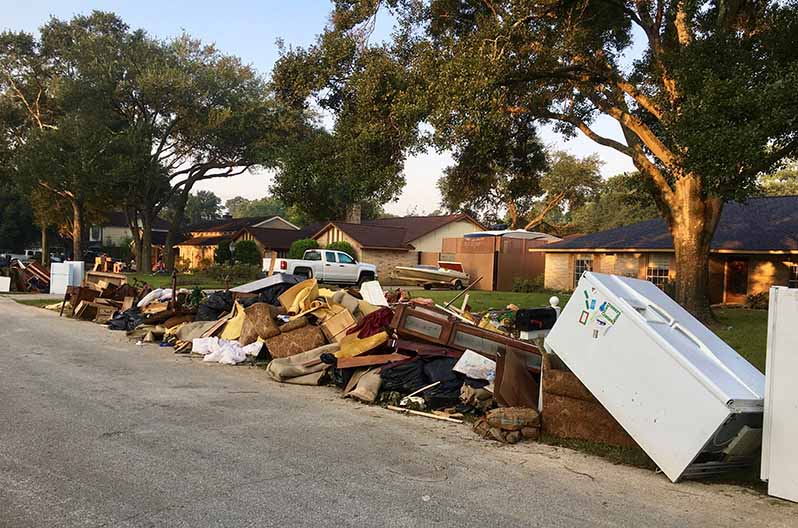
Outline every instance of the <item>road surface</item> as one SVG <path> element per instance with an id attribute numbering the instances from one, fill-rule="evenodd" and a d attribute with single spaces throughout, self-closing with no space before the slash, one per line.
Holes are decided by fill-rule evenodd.
<path id="1" fill-rule="evenodd" d="M 336 526 L 340 527 L 633 526 L 796 526 L 798 507 L 737 486 L 699 483 L 671 484 L 664 476 L 640 469 L 613 465 L 601 459 L 565 449 L 531 443 L 507 446 L 478 439 L 468 427 L 397 415 L 389 411 L 344 400 L 331 388 L 290 386 L 273 383 L 260 368 L 213 365 L 172 354 L 171 349 L 130 344 L 122 335 L 95 324 L 58 318 L 56 314 L 0 297 L 0 526 L 16 527 L 239 526 Z"/>

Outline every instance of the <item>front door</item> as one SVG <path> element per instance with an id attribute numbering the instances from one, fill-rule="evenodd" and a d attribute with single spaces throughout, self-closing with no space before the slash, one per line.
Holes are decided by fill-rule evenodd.
<path id="1" fill-rule="evenodd" d="M 748 264 L 746 260 L 729 260 L 726 264 L 725 297 L 724 303 L 731 303 L 740 304 L 745 302 L 748 290 Z"/>

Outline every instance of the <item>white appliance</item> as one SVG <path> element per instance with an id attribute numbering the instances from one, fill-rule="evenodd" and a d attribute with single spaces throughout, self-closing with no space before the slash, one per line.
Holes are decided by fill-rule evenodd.
<path id="1" fill-rule="evenodd" d="M 85 273 L 85 261 L 66 261 L 65 263 L 70 266 L 70 271 L 69 286 L 80 286 L 83 281 Z"/>
<path id="2" fill-rule="evenodd" d="M 761 479 L 768 481 L 768 494 L 798 503 L 798 456 L 795 445 L 798 438 L 798 393 L 795 389 L 795 383 L 798 378 L 798 333 L 795 328 L 798 323 L 798 290 L 784 287 L 771 287 L 769 301 L 768 334 L 766 368 L 765 408 L 761 466 Z"/>
<path id="3" fill-rule="evenodd" d="M 65 295 L 70 279 L 70 266 L 66 263 L 52 263 L 50 269 L 50 294 Z"/>
<path id="4" fill-rule="evenodd" d="M 11 281 L 11 277 L 6 277 L 0 276 L 0 292 L 10 292 Z"/>
<path id="5" fill-rule="evenodd" d="M 743 467 L 753 462 L 753 455 L 760 446 L 765 378 L 760 372 L 651 282 L 612 275 L 584 272 L 577 287 L 545 341 L 545 348 L 559 357 L 673 482 L 686 478 L 711 475 Z"/>
<path id="6" fill-rule="evenodd" d="M 52 263 L 50 271 L 50 294 L 65 295 L 68 286 L 80 286 L 83 280 L 85 265 L 84 261 L 68 261 L 61 263 Z"/>

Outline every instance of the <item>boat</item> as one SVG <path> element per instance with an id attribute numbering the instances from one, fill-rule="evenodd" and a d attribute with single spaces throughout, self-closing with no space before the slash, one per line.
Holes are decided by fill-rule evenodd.
<path id="1" fill-rule="evenodd" d="M 462 263 L 447 261 L 439 261 L 437 266 L 432 265 L 396 266 L 391 275 L 393 279 L 411 283 L 429 289 L 433 287 L 446 287 L 459 290 L 464 288 L 470 281 L 470 275 L 463 270 Z"/>

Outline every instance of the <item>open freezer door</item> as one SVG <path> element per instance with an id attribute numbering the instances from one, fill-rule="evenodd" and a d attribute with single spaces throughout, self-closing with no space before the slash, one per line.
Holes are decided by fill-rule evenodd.
<path id="1" fill-rule="evenodd" d="M 618 276 L 586 272 L 545 341 L 546 350 L 557 355 L 635 440 L 671 480 L 708 475 L 735 469 L 752 462 L 752 456 L 760 447 L 765 376 L 651 282 Z"/>

